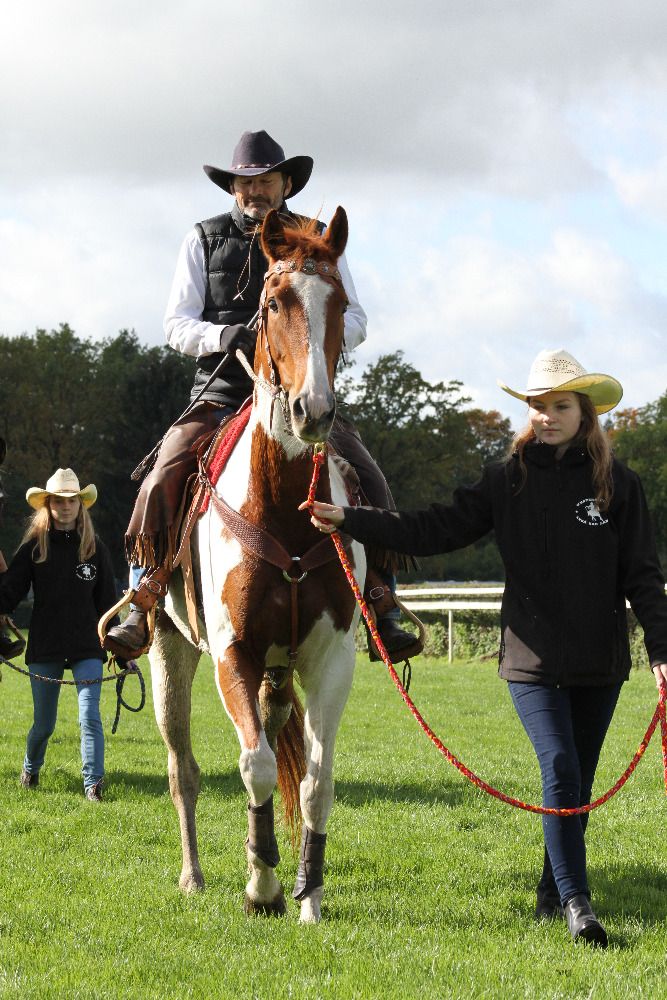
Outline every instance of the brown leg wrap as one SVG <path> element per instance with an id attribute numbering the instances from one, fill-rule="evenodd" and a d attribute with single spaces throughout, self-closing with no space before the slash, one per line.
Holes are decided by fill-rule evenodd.
<path id="1" fill-rule="evenodd" d="M 275 837 L 274 826 L 273 798 L 271 796 L 266 802 L 259 806 L 248 805 L 248 835 L 247 846 L 249 850 L 271 868 L 275 868 L 280 860 L 277 842 Z"/>
<path id="2" fill-rule="evenodd" d="M 327 835 L 314 832 L 304 824 L 302 832 L 302 836 L 299 865 L 294 889 L 292 894 L 294 899 L 300 901 L 304 899 L 315 889 L 323 886 L 323 869 L 326 839 Z"/>

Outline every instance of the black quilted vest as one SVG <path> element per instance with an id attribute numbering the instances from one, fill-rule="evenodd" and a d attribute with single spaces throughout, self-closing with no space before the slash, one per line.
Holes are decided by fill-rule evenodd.
<path id="1" fill-rule="evenodd" d="M 259 245 L 259 233 L 253 240 L 253 231 L 244 232 L 244 220 L 238 205 L 234 204 L 232 211 L 199 223 L 195 227 L 203 247 L 206 278 L 206 293 L 202 319 L 215 324 L 224 325 L 242 323 L 247 325 L 256 313 L 267 263 Z M 238 361 L 234 357 L 201 397 L 238 408 L 252 390 L 252 382 Z M 195 397 L 222 359 L 221 352 L 199 358 L 192 393 Z"/>

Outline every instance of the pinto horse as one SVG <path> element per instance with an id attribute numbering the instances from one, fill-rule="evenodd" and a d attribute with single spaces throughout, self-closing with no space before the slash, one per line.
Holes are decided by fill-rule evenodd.
<path id="1" fill-rule="evenodd" d="M 201 781 L 190 738 L 191 687 L 201 650 L 210 650 L 218 691 L 240 741 L 240 773 L 249 797 L 246 850 L 250 877 L 244 893 L 247 913 L 285 913 L 286 903 L 275 869 L 279 859 L 273 819 L 273 791 L 278 782 L 287 816 L 297 825 L 292 842 L 298 841 L 298 822 L 303 819 L 299 865 L 294 893 L 303 923 L 320 920 L 327 818 L 333 805 L 333 760 L 335 737 L 352 682 L 358 610 L 330 539 L 322 539 L 298 504 L 306 498 L 312 474 L 314 444 L 326 441 L 335 416 L 334 376 L 342 348 L 346 295 L 336 266 L 347 242 L 347 217 L 340 206 L 323 236 L 314 223 L 301 229 L 287 227 L 276 211 L 267 213 L 260 241 L 269 264 L 261 300 L 250 417 L 230 457 L 193 534 L 193 565 L 200 578 L 203 614 L 198 620 L 203 638 L 195 647 L 187 624 L 182 574 L 175 573 L 164 611 L 160 614 L 150 655 L 157 723 L 167 746 L 170 790 L 180 821 L 183 861 L 180 886 L 184 893 L 204 888 L 198 853 L 194 811 Z M 346 503 L 345 483 L 331 456 L 322 467 L 317 496 L 335 503 Z M 289 553 L 287 569 L 268 561 L 256 544 L 245 544 L 249 534 Z M 363 587 L 365 564 L 364 548 L 348 539 L 347 545 L 359 585 Z M 220 511 L 230 508 L 244 529 L 232 531 Z M 292 685 L 295 673 L 306 700 L 303 709 Z"/>

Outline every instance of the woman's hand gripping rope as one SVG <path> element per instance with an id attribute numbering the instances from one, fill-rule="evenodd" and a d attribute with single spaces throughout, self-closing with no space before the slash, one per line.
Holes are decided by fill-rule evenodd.
<path id="1" fill-rule="evenodd" d="M 653 668 L 659 692 L 659 699 L 652 719 L 635 755 L 623 774 L 608 791 L 593 802 L 576 808 L 555 808 L 533 805 L 507 795 L 494 788 L 477 776 L 450 751 L 430 728 L 412 701 L 400 680 L 381 640 L 355 579 L 345 550 L 337 530 L 344 522 L 344 512 L 342 507 L 314 500 L 320 469 L 326 457 L 326 446 L 317 445 L 313 454 L 314 469 L 307 500 L 300 505 L 299 510 L 310 510 L 312 524 L 322 532 L 331 535 L 342 565 L 377 647 L 394 683 L 412 715 L 439 752 L 471 782 L 490 795 L 510 805 L 533 813 L 564 816 L 570 816 L 591 812 L 614 796 L 630 777 L 644 753 L 659 722 L 661 730 L 665 793 L 667 791 L 667 664 L 657 664 Z"/>

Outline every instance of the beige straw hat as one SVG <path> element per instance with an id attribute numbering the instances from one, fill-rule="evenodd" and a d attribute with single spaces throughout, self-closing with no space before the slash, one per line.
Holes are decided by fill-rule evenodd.
<path id="1" fill-rule="evenodd" d="M 552 391 L 566 391 L 582 393 L 591 399 L 598 414 L 606 413 L 620 402 L 623 392 L 621 384 L 610 375 L 586 372 L 580 363 L 568 352 L 563 349 L 541 351 L 534 360 L 529 373 L 527 387 L 524 391 L 513 390 L 498 379 L 498 384 L 504 391 L 517 398 L 525 401 Z"/>
<path id="2" fill-rule="evenodd" d="M 84 507 L 89 508 L 94 504 L 97 498 L 97 490 L 95 484 L 90 484 L 81 490 L 77 476 L 71 468 L 64 469 L 60 468 L 49 478 L 44 489 L 34 487 L 27 489 L 26 498 L 29 505 L 35 509 L 41 509 L 49 496 L 71 497 L 78 496 Z"/>

